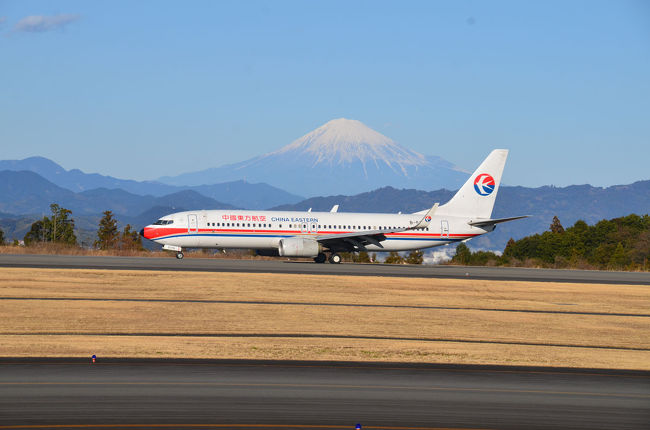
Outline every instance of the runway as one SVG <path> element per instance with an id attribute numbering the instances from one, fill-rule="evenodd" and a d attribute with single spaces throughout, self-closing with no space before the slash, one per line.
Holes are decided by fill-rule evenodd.
<path id="1" fill-rule="evenodd" d="M 526 281 L 537 281 L 624 284 L 635 284 L 650 285 L 650 273 L 630 272 L 515 268 L 491 267 L 443 266 L 422 265 L 418 266 L 374 264 L 318 264 L 310 262 L 281 260 L 237 260 L 210 258 L 187 258 L 180 260 L 172 258 L 124 257 L 106 257 L 55 255 L 0 254 L 0 267 L 52 268 L 126 270 L 154 270 L 265 273 L 332 275 L 406 277 L 443 278 Z"/>
<path id="2" fill-rule="evenodd" d="M 164 426 L 178 428 L 310 428 L 353 429 L 357 422 L 365 428 L 384 429 L 422 428 L 533 429 L 561 428 L 586 429 L 642 429 L 650 422 L 650 376 L 649 372 L 572 371 L 559 369 L 464 366 L 381 364 L 294 362 L 200 361 L 122 361 L 102 362 L 92 365 L 89 360 L 52 359 L 36 364 L 34 359 L 4 359 L 0 364 L 0 428 L 159 428 Z"/>

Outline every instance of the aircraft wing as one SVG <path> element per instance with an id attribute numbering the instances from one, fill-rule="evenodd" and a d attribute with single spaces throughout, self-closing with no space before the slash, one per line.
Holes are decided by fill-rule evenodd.
<path id="1" fill-rule="evenodd" d="M 382 241 L 386 240 L 385 234 L 406 231 L 410 228 L 401 228 L 399 229 L 375 230 L 370 230 L 346 233 L 322 235 L 316 237 L 315 239 L 332 250 L 344 252 L 365 251 L 367 245 L 375 245 L 383 249 Z"/>
<path id="2" fill-rule="evenodd" d="M 514 220 L 530 217 L 530 215 L 526 215 L 520 216 L 505 218 L 493 219 L 481 219 L 468 222 L 469 225 L 479 227 L 493 225 Z"/>
<path id="3" fill-rule="evenodd" d="M 439 205 L 437 202 L 431 209 L 427 211 L 419 222 L 413 223 L 410 227 L 406 227 L 394 229 L 373 230 L 317 236 L 316 240 L 332 250 L 348 252 L 359 251 L 366 251 L 366 245 L 375 245 L 383 249 L 382 241 L 386 240 L 386 234 L 407 231 L 427 227 Z"/>

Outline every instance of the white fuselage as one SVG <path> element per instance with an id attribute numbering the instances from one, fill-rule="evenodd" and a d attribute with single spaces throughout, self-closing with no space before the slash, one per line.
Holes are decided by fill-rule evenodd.
<path id="1" fill-rule="evenodd" d="M 422 219 L 422 215 L 414 214 L 389 214 L 277 211 L 225 210 L 200 210 L 170 214 L 160 219 L 167 224 L 161 225 L 148 225 L 145 230 L 145 237 L 158 243 L 185 248 L 230 248 L 277 249 L 282 238 L 301 237 L 317 239 L 320 237 L 366 231 L 389 230 L 411 227 Z M 493 230 L 470 226 L 467 217 L 445 216 L 434 216 L 427 227 L 400 232 L 386 233 L 386 239 L 380 243 L 382 247 L 372 244 L 365 246 L 370 251 L 402 251 L 433 247 L 469 239 Z"/>

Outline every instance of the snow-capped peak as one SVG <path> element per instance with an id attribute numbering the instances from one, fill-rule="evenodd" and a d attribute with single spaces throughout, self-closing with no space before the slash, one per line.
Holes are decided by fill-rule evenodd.
<path id="1" fill-rule="evenodd" d="M 332 120 L 275 152 L 267 155 L 275 156 L 293 153 L 313 156 L 313 164 L 326 163 L 332 165 L 360 161 L 364 164 L 371 162 L 377 163 L 382 161 L 392 168 L 398 167 L 403 171 L 405 166 L 420 166 L 428 163 L 423 155 L 403 147 L 389 138 L 374 130 L 357 120 L 341 118 Z"/>

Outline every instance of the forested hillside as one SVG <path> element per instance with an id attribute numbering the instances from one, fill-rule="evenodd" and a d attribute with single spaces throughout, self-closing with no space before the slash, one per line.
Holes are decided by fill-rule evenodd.
<path id="1" fill-rule="evenodd" d="M 464 243 L 457 246 L 456 255 L 451 262 L 472 265 L 521 265 L 565 268 L 569 267 L 618 270 L 649 270 L 650 246 L 650 216 L 632 214 L 627 216 L 606 220 L 602 220 L 591 226 L 580 220 L 566 230 L 556 216 L 548 231 L 508 242 L 501 256 L 488 252 L 471 252 Z"/>

